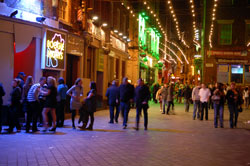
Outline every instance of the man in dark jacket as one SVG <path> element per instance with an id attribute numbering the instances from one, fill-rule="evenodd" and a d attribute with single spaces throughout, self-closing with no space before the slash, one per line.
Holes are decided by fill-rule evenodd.
<path id="1" fill-rule="evenodd" d="M 2 109 L 3 99 L 2 98 L 5 94 L 4 88 L 3 87 L 1 83 L 0 84 L 0 132 L 1 134 L 2 126 Z"/>
<path id="2" fill-rule="evenodd" d="M 119 108 L 119 87 L 117 87 L 117 81 L 114 80 L 112 83 L 112 85 L 108 88 L 106 92 L 106 96 L 108 99 L 109 108 L 110 112 L 110 119 L 109 123 L 114 123 L 114 109 L 116 108 L 115 118 L 115 122 L 118 123 L 119 111 L 120 113 Z"/>
<path id="3" fill-rule="evenodd" d="M 128 82 L 128 78 L 126 77 L 123 78 L 123 83 L 121 84 L 119 88 L 120 98 L 120 102 L 121 110 L 123 114 L 123 129 L 126 129 L 127 127 L 127 123 L 128 115 L 130 108 L 130 102 L 134 101 L 133 100 L 134 94 L 134 86 L 129 83 Z"/>
<path id="4" fill-rule="evenodd" d="M 138 85 L 135 90 L 135 94 L 136 110 L 136 130 L 139 130 L 139 123 L 141 112 L 143 109 L 144 117 L 144 129 L 147 130 L 148 120 L 148 114 L 147 109 L 149 108 L 148 103 L 149 98 L 150 100 L 150 92 L 148 86 L 144 85 L 144 83 L 142 79 L 139 79 L 138 81 Z"/>
<path id="5" fill-rule="evenodd" d="M 185 111 L 185 112 L 189 112 L 189 107 L 192 96 L 192 91 L 190 87 L 188 86 L 190 85 L 186 85 L 186 87 L 183 92 L 184 96 Z"/>

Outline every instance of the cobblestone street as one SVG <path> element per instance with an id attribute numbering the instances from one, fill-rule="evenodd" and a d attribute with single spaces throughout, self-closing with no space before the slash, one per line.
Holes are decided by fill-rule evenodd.
<path id="1" fill-rule="evenodd" d="M 135 125 L 135 111 L 133 108 L 129 115 L 128 129 L 122 130 L 122 119 L 120 118 L 118 124 L 109 124 L 109 115 L 108 110 L 102 111 L 98 111 L 95 115 L 94 131 L 89 131 L 73 130 L 71 127 L 71 121 L 67 119 L 65 128 L 57 128 L 56 134 L 43 134 L 39 133 L 33 134 L 26 134 L 23 130 L 21 133 L 9 134 L 0 134 L 0 166 L 243 166 L 250 165 L 250 132 L 249 127 L 244 122 L 250 119 L 250 110 L 245 110 L 239 116 L 239 124 L 237 129 L 230 129 L 228 119 L 228 109 L 225 110 L 225 115 L 224 128 L 213 128 L 213 110 L 209 110 L 209 121 L 192 120 L 192 106 L 189 113 L 184 112 L 184 105 L 176 105 L 175 110 L 175 115 L 162 115 L 159 110 L 159 105 L 153 104 L 149 110 L 149 126 L 147 131 L 144 131 L 143 124 L 143 118 L 141 118 L 140 130 L 136 132 L 133 128 Z"/>

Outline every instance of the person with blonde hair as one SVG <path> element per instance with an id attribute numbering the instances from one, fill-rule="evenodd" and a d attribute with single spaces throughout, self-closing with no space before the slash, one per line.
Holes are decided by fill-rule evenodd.
<path id="1" fill-rule="evenodd" d="M 55 132 L 56 130 L 56 114 L 57 98 L 57 94 L 56 81 L 54 77 L 50 76 L 47 78 L 48 88 L 47 86 L 47 91 L 41 91 L 46 97 L 44 108 L 42 114 L 43 114 L 43 118 L 44 124 L 43 122 L 44 130 L 45 131 L 46 131 L 48 127 L 48 117 L 47 115 L 49 111 L 51 113 L 53 122 L 52 121 L 53 126 L 52 127 L 49 131 L 51 131 Z"/>

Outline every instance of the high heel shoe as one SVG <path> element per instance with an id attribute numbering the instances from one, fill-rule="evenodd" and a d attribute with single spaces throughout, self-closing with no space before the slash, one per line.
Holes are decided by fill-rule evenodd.
<path id="1" fill-rule="evenodd" d="M 56 127 L 54 127 L 49 130 L 49 131 L 56 132 Z"/>

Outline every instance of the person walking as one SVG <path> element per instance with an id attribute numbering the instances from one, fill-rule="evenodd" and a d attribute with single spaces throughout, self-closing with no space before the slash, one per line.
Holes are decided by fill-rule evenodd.
<path id="1" fill-rule="evenodd" d="M 72 115 L 72 128 L 75 129 L 76 129 L 75 126 L 75 118 L 77 110 L 79 111 L 80 107 L 81 109 L 82 103 L 81 104 L 80 100 L 83 96 L 83 95 L 82 79 L 81 78 L 77 78 L 75 82 L 75 86 L 74 84 L 66 93 L 67 95 L 71 96 L 70 104 L 70 108 Z"/>
<path id="2" fill-rule="evenodd" d="M 144 119 L 144 130 L 147 130 L 148 126 L 148 113 L 147 111 L 149 107 L 148 102 L 150 99 L 150 94 L 149 87 L 145 85 L 143 80 L 140 78 L 138 81 L 138 85 L 135 89 L 135 94 L 136 112 L 136 125 L 135 129 L 138 130 L 139 130 L 139 124 L 141 112 L 143 109 Z"/>
<path id="3" fill-rule="evenodd" d="M 171 82 L 167 90 L 167 114 L 169 114 L 170 108 L 172 104 L 172 112 L 174 109 L 174 101 L 173 103 L 174 97 L 174 87 L 172 83 Z"/>
<path id="4" fill-rule="evenodd" d="M 123 116 L 123 129 L 125 129 L 127 128 L 127 124 L 128 116 L 130 108 L 130 102 L 133 102 L 134 92 L 134 86 L 129 83 L 128 84 L 128 79 L 129 78 L 125 77 L 124 76 L 123 81 L 119 88 L 120 100 L 120 105 Z"/>
<path id="5" fill-rule="evenodd" d="M 5 91 L 2 84 L 0 82 L 0 134 L 2 130 L 2 109 L 3 101 L 2 97 L 5 96 Z"/>
<path id="6" fill-rule="evenodd" d="M 167 109 L 165 107 L 167 104 L 168 88 L 167 84 L 164 84 L 162 91 L 161 89 L 161 94 L 160 94 L 162 98 L 162 110 L 163 110 L 162 114 L 164 114 L 168 111 L 164 110 Z"/>
<path id="7" fill-rule="evenodd" d="M 201 105 L 201 116 L 200 120 L 203 120 L 204 114 L 204 108 L 205 110 L 205 119 L 208 120 L 208 104 L 209 98 L 211 95 L 210 91 L 206 86 L 205 84 L 202 84 L 199 93 Z"/>
<path id="8" fill-rule="evenodd" d="M 108 99 L 109 108 L 110 114 L 110 119 L 109 123 L 114 123 L 114 118 L 115 120 L 115 122 L 118 123 L 119 111 L 120 113 L 119 106 L 119 87 L 117 87 L 117 81 L 113 80 L 115 81 L 112 81 L 112 85 L 108 88 L 105 95 Z M 114 115 L 114 109 L 116 109 L 115 117 Z"/>
<path id="9" fill-rule="evenodd" d="M 188 86 L 190 85 L 186 85 L 186 86 L 183 92 L 184 96 L 184 102 L 185 108 L 185 112 L 189 112 L 189 108 L 190 102 L 192 95 L 192 91 L 190 87 Z"/>
<path id="10" fill-rule="evenodd" d="M 213 105 L 214 111 L 214 127 L 217 128 L 218 126 L 218 118 L 219 116 L 220 123 L 220 127 L 222 128 L 224 127 L 223 122 L 224 106 L 225 100 L 225 96 L 223 86 L 224 85 L 220 83 L 216 83 L 215 88 L 216 88 L 213 93 L 213 96 L 211 98 L 212 101 L 214 106 Z"/>
<path id="11" fill-rule="evenodd" d="M 244 89 L 243 94 L 245 104 L 245 108 L 248 109 L 249 105 L 249 91 L 248 86 Z"/>
<path id="12" fill-rule="evenodd" d="M 30 108 L 29 103 L 27 99 L 28 93 L 30 88 L 32 87 L 33 83 L 33 78 L 32 76 L 28 76 L 25 83 L 23 87 L 22 96 L 22 109 L 24 113 L 25 117 L 25 122 L 27 122 L 27 113 Z"/>
<path id="13" fill-rule="evenodd" d="M 200 89 L 200 85 L 199 82 L 197 86 L 193 88 L 192 93 L 192 98 L 194 106 L 193 109 L 193 119 L 194 121 L 196 117 L 196 113 L 197 113 L 197 117 L 199 120 L 200 116 L 200 98 L 199 93 Z"/>
<path id="14" fill-rule="evenodd" d="M 11 133 L 13 132 L 14 127 L 16 127 L 18 133 L 19 132 L 21 131 L 21 127 L 19 121 L 19 115 L 18 115 L 20 110 L 21 98 L 21 88 L 19 87 L 20 79 L 17 79 L 17 78 L 12 81 L 12 88 L 13 88 L 10 94 L 10 120 L 8 132 Z"/>
<path id="15" fill-rule="evenodd" d="M 86 119 L 82 127 L 81 126 L 82 130 L 83 128 L 84 130 L 87 125 L 89 120 L 89 116 L 90 118 L 90 122 L 87 128 L 85 129 L 89 130 L 93 130 L 94 120 L 94 112 L 96 112 L 96 94 L 97 96 L 96 87 L 96 83 L 92 81 L 90 84 L 90 90 L 87 94 L 87 96 L 84 100 L 86 104 L 87 110 Z"/>
<path id="16" fill-rule="evenodd" d="M 161 88 L 157 91 L 156 95 L 156 99 L 159 101 L 160 105 L 160 112 L 162 112 L 162 99 L 161 92 L 163 88 L 163 86 L 161 86 Z"/>
<path id="17" fill-rule="evenodd" d="M 68 89 L 67 85 L 66 85 L 63 77 L 60 77 L 58 80 L 58 84 L 59 84 L 57 88 L 57 107 L 56 111 L 57 119 L 56 117 L 57 121 L 57 127 L 63 127 L 64 125 L 64 114 L 66 102 L 66 98 L 67 94 L 66 94 Z"/>
<path id="18" fill-rule="evenodd" d="M 38 97 L 40 92 L 40 88 L 45 84 L 46 84 L 46 77 L 41 77 L 39 81 L 39 83 L 33 84 L 29 90 L 27 95 L 27 99 L 29 108 L 27 111 L 26 131 L 26 133 L 29 133 L 30 127 L 30 123 L 32 120 L 32 132 L 40 131 L 37 128 L 37 124 L 38 114 L 40 113 L 39 109 L 40 109 L 39 97 Z"/>
<path id="19" fill-rule="evenodd" d="M 48 91 L 41 91 L 46 97 L 46 99 L 43 111 L 42 113 L 44 122 L 43 124 L 44 128 L 44 131 L 46 131 L 48 127 L 48 114 L 50 111 L 52 118 L 52 128 L 48 131 L 52 131 L 55 132 L 56 130 L 56 114 L 57 98 L 57 94 L 56 81 L 54 77 L 50 76 L 49 76 L 47 80 L 48 85 L 47 90 Z"/>
<path id="20" fill-rule="evenodd" d="M 238 115 L 238 104 L 239 96 L 239 92 L 236 91 L 235 83 L 233 81 L 231 84 L 231 89 L 228 90 L 226 96 L 228 107 L 230 115 L 229 117 L 230 127 L 231 128 L 237 127 Z"/>

